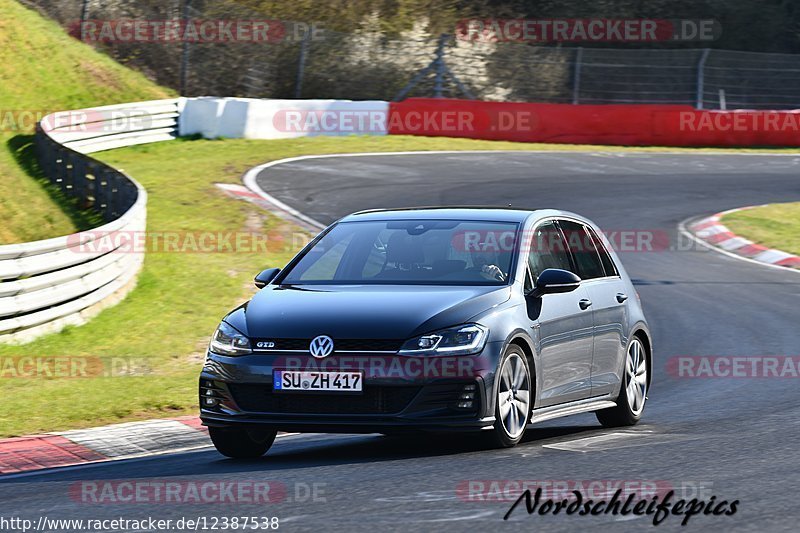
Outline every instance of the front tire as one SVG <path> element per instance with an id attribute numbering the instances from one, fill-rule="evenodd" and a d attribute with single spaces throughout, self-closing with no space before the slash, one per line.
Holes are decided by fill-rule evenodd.
<path id="1" fill-rule="evenodd" d="M 623 383 L 615 407 L 596 412 L 597 419 L 605 427 L 612 427 L 631 426 L 638 423 L 643 413 L 647 396 L 648 382 L 648 369 L 647 353 L 642 340 L 638 337 L 634 336 L 629 344 L 626 357 Z"/>
<path id="2" fill-rule="evenodd" d="M 273 430 L 266 430 L 250 431 L 242 429 L 219 428 L 209 427 L 209 434 L 213 444 L 219 453 L 228 457 L 238 459 L 251 459 L 263 456 L 271 447 L 277 435 L 277 431 Z"/>
<path id="3" fill-rule="evenodd" d="M 503 356 L 496 379 L 498 380 L 495 402 L 495 421 L 494 428 L 488 436 L 491 446 L 499 448 L 506 448 L 515 446 L 522 440 L 528 423 L 530 419 L 533 391 L 531 375 L 526 356 L 519 346 L 510 345 Z"/>

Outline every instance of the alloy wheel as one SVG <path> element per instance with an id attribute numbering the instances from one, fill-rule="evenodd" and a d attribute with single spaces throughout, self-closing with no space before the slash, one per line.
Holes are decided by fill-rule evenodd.
<path id="1" fill-rule="evenodd" d="M 518 437 L 525 429 L 530 413 L 530 381 L 525 364 L 520 355 L 513 353 L 504 361 L 500 374 L 500 383 L 498 391 L 498 405 L 502 425 L 509 437 L 513 439 Z"/>
<path id="2" fill-rule="evenodd" d="M 647 390 L 647 366 L 644 348 L 640 340 L 635 338 L 629 345 L 626 366 L 626 390 L 628 403 L 631 411 L 635 416 L 640 415 L 644 408 Z"/>

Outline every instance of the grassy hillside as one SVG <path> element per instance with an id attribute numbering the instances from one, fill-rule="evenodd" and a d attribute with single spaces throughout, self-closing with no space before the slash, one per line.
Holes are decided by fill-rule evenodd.
<path id="1" fill-rule="evenodd" d="M 164 98 L 172 96 L 171 92 L 152 83 L 142 75 L 126 68 L 67 35 L 59 26 L 13 0 L 0 0 L 0 244 L 29 241 L 66 234 L 91 224 L 93 219 L 90 213 L 81 213 L 75 210 L 39 178 L 33 155 L 30 124 L 21 124 L 20 118 L 47 112 L 140 100 Z"/>

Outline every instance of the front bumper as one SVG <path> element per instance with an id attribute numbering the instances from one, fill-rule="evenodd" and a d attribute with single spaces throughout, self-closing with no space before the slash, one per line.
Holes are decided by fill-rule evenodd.
<path id="1" fill-rule="evenodd" d="M 408 431 L 477 431 L 490 428 L 494 425 L 494 408 L 490 401 L 495 364 L 491 349 L 486 349 L 478 356 L 461 356 L 451 366 L 442 358 L 420 375 L 405 372 L 395 375 L 387 371 L 393 364 L 385 364 L 376 370 L 374 357 L 362 355 L 358 369 L 364 372 L 363 392 L 359 394 L 312 392 L 275 392 L 272 387 L 273 370 L 293 369 L 337 371 L 353 371 L 352 359 L 325 360 L 325 367 L 309 356 L 293 354 L 289 356 L 257 354 L 235 358 L 209 354 L 200 379 L 200 416 L 204 425 L 212 427 L 249 427 L 264 426 L 283 431 L 346 433 L 400 433 Z M 401 369 L 415 367 L 413 358 L 392 356 Z"/>

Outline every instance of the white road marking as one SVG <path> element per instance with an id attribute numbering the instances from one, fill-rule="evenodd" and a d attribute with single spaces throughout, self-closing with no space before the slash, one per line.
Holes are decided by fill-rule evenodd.
<path id="1" fill-rule="evenodd" d="M 601 435 L 542 445 L 546 448 L 584 453 L 589 452 L 648 444 L 650 442 L 636 442 L 639 440 L 647 437 L 652 438 L 655 434 L 651 432 L 615 432 Z"/>

